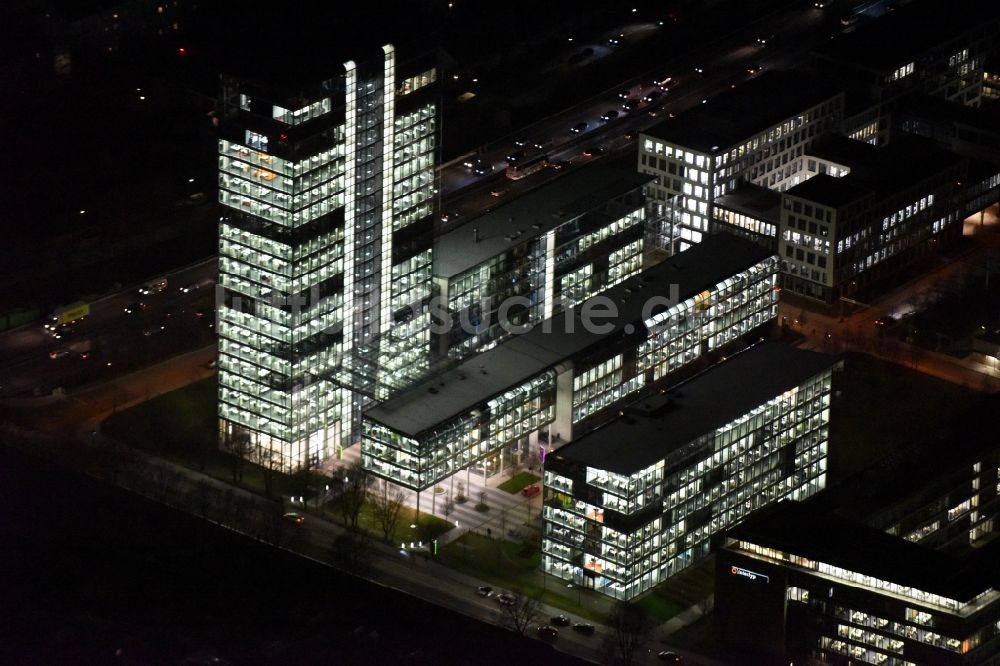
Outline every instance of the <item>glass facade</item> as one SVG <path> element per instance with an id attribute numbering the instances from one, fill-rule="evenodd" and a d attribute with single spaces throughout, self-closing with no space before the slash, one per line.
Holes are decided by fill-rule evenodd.
<path id="1" fill-rule="evenodd" d="M 441 425 L 420 438 L 406 437 L 368 418 L 364 419 L 364 438 L 362 444 L 362 458 L 364 465 L 378 475 L 415 490 L 422 490 L 483 459 L 512 442 L 525 437 L 553 421 L 555 408 L 556 372 L 548 371 L 489 400 L 484 409 L 477 409 Z"/>
<path id="2" fill-rule="evenodd" d="M 394 232 L 432 218 L 436 193 L 437 107 L 433 97 L 420 92 L 436 80 L 435 68 L 398 82 L 395 48 L 387 44 L 371 63 L 346 62 L 342 75 L 318 85 L 311 99 L 296 98 L 295 103 L 273 103 L 249 84 L 227 79 L 223 89 L 224 112 L 219 150 L 220 201 L 225 212 L 219 224 L 219 333 L 220 433 L 222 446 L 262 464 L 286 471 L 318 465 L 359 440 L 361 406 L 386 394 L 427 367 L 430 317 L 421 306 L 431 293 L 430 248 L 394 248 Z M 394 311 L 409 307 L 415 313 L 401 322 L 394 319 Z"/>
<path id="3" fill-rule="evenodd" d="M 438 277 L 437 282 L 452 322 L 447 341 L 448 355 L 456 360 L 492 346 L 509 335 L 500 320 L 500 306 L 513 297 L 524 299 L 521 304 L 506 310 L 506 321 L 513 326 L 531 326 L 641 272 L 643 266 L 645 209 L 641 194 L 632 192 L 607 202 L 595 210 L 563 223 L 553 230 L 532 236 L 504 252 L 449 278 Z"/>
<path id="4" fill-rule="evenodd" d="M 995 620 L 995 608 L 1000 599 L 1000 592 L 989 587 L 970 599 L 962 601 L 778 550 L 743 541 L 734 541 L 727 549 L 748 557 L 788 567 L 794 577 L 796 587 L 787 589 L 788 602 L 800 604 L 811 618 L 816 636 L 811 656 L 822 661 L 837 664 L 852 662 L 868 664 L 908 666 L 917 663 L 959 664 L 986 663 L 1000 634 L 1000 625 Z M 851 594 L 840 593 L 841 585 L 850 587 Z"/>
<path id="5" fill-rule="evenodd" d="M 545 572 L 620 599 L 632 599 L 709 554 L 711 538 L 757 509 L 785 498 L 805 499 L 825 487 L 832 369 L 821 373 L 726 424 L 670 452 L 654 464 L 627 475 L 588 466 L 583 474 L 556 464 L 545 469 L 546 500 L 544 509 L 543 564 Z"/>

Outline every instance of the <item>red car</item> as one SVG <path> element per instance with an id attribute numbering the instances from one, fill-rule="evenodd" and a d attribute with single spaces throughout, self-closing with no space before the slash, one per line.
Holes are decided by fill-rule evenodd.
<path id="1" fill-rule="evenodd" d="M 521 490 L 522 495 L 526 497 L 533 497 L 541 492 L 541 487 L 537 484 L 526 486 L 526 487 Z"/>

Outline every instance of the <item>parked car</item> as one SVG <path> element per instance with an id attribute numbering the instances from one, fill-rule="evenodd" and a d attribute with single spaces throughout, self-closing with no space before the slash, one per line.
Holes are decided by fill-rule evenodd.
<path id="1" fill-rule="evenodd" d="M 554 616 L 550 618 L 550 624 L 557 626 L 569 626 L 571 623 L 569 618 L 563 614 L 559 614 L 561 615 Z"/>
<path id="2" fill-rule="evenodd" d="M 297 512 L 288 512 L 283 514 L 282 518 L 287 521 L 296 525 L 300 525 L 304 523 L 305 517 L 301 514 Z"/>
<path id="3" fill-rule="evenodd" d="M 521 490 L 521 494 L 526 497 L 533 497 L 541 492 L 541 487 L 537 484 L 533 484 L 528 486 L 527 486 Z"/>
<path id="4" fill-rule="evenodd" d="M 479 586 L 477 589 L 477 593 L 481 596 L 488 597 L 492 596 L 493 592 L 492 588 L 488 586 Z"/>
<path id="5" fill-rule="evenodd" d="M 586 635 L 593 635 L 595 632 L 595 627 L 593 624 L 585 623 L 573 623 L 573 630 L 579 633 Z"/>
<path id="6" fill-rule="evenodd" d="M 544 640 L 555 640 L 558 636 L 558 630 L 553 627 L 547 625 L 543 625 L 538 627 L 537 632 L 540 638 Z"/>

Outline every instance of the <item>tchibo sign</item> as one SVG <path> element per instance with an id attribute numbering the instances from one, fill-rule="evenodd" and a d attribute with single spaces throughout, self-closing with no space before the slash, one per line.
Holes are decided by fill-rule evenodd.
<path id="1" fill-rule="evenodd" d="M 737 566 L 731 566 L 731 575 L 740 576 L 751 580 L 765 583 L 769 583 L 769 577 L 766 575 L 748 570 Z"/>

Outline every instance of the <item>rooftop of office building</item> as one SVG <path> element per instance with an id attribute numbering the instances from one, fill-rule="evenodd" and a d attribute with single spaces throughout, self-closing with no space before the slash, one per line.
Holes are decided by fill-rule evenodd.
<path id="1" fill-rule="evenodd" d="M 853 32 L 839 35 L 818 51 L 819 55 L 836 61 L 849 63 L 857 67 L 887 73 L 908 63 L 918 60 L 920 55 L 938 46 L 943 46 L 970 30 L 985 27 L 989 21 L 996 21 L 1000 13 L 1000 4 L 978 0 L 954 0 L 946 4 L 925 0 L 918 0 L 886 14 Z M 966 45 L 955 44 L 957 50 Z"/>
<path id="2" fill-rule="evenodd" d="M 1000 559 L 1000 540 L 994 540 L 982 548 L 957 556 L 922 546 L 849 519 L 814 509 L 808 502 L 783 501 L 756 512 L 727 533 L 729 537 L 842 568 L 854 572 L 960 601 L 967 601 L 990 588 L 1000 588 L 1000 573 L 994 563 Z"/>
<path id="3" fill-rule="evenodd" d="M 901 120 L 911 119 L 945 125 L 957 125 L 969 127 L 987 133 L 1000 134 L 1000 105 L 988 104 L 978 107 L 968 106 L 939 97 L 923 94 L 915 94 L 907 97 L 898 111 Z"/>
<path id="4" fill-rule="evenodd" d="M 777 222 L 780 217 L 781 194 L 774 190 L 750 183 L 744 183 L 728 193 L 717 198 L 715 202 L 716 206 L 743 213 L 756 219 Z"/>
<path id="5" fill-rule="evenodd" d="M 971 402 L 967 409 L 907 446 L 905 451 L 892 452 L 875 464 L 844 479 L 808 501 L 817 511 L 821 509 L 855 519 L 863 520 L 896 504 L 920 497 L 938 498 L 954 488 L 948 487 L 953 472 L 970 471 L 973 465 L 1000 448 L 996 435 L 1000 427 L 1000 393 Z"/>
<path id="6" fill-rule="evenodd" d="M 836 357 L 804 350 L 774 342 L 758 344 L 717 364 L 682 383 L 627 407 L 623 415 L 551 454 L 550 458 L 621 474 L 631 474 L 662 460 L 669 454 L 701 436 L 729 423 L 771 399 L 799 385 L 837 363 Z"/>
<path id="7" fill-rule="evenodd" d="M 787 190 L 784 195 L 800 198 L 836 209 L 871 194 L 871 189 L 849 176 L 837 178 L 827 174 L 819 174 Z"/>
<path id="8" fill-rule="evenodd" d="M 811 200 L 828 206 L 840 206 L 862 197 L 865 193 L 886 196 L 910 187 L 966 160 L 966 158 L 939 147 L 932 139 L 906 133 L 886 146 L 878 148 L 849 139 L 832 137 L 810 150 L 808 154 L 849 167 L 851 173 L 839 178 L 820 174 L 787 190 L 785 194 Z"/>
<path id="9" fill-rule="evenodd" d="M 838 95 L 841 90 L 821 77 L 798 70 L 772 70 L 751 80 L 681 114 L 675 118 L 668 119 L 644 132 L 651 136 L 707 154 L 727 150 L 743 141 Z"/>
<path id="10" fill-rule="evenodd" d="M 598 208 L 612 199 L 637 189 L 654 179 L 652 175 L 636 173 L 634 157 L 624 156 L 620 158 L 603 159 L 584 167 L 572 170 L 490 211 L 435 239 L 434 256 L 434 275 L 451 278 L 533 238 L 539 236 L 562 224 Z"/>
<path id="11" fill-rule="evenodd" d="M 607 332 L 588 331 L 583 325 L 580 315 L 586 305 L 582 304 L 537 325 L 527 333 L 514 336 L 490 350 L 480 353 L 365 412 L 366 417 L 405 435 L 416 437 L 474 409 L 506 391 L 565 361 L 627 337 L 646 338 L 644 318 L 661 310 L 649 306 L 650 298 L 659 297 L 670 298 L 675 284 L 677 300 L 682 301 L 771 256 L 770 252 L 753 242 L 728 234 L 717 234 L 589 300 L 590 304 L 613 303 L 617 310 L 616 316 L 603 317 L 596 313 L 593 322 L 613 327 Z M 604 308 L 595 308 L 595 312 L 606 312 Z"/>

